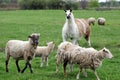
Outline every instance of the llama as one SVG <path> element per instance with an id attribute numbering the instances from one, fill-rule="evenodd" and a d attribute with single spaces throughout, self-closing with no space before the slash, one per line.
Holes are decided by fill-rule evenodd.
<path id="1" fill-rule="evenodd" d="M 80 37 L 84 36 L 87 42 L 88 42 L 88 46 L 91 46 L 90 39 L 90 27 L 88 23 L 85 19 L 75 19 L 71 9 L 69 10 L 65 10 L 66 16 L 66 21 L 63 27 L 62 31 L 62 35 L 63 41 L 67 41 L 68 37 L 69 38 L 71 39 L 73 44 L 77 44 L 78 46 L 78 41 Z"/>

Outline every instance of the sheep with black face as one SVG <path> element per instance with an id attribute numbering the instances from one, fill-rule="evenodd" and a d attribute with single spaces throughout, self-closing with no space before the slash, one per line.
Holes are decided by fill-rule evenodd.
<path id="1" fill-rule="evenodd" d="M 26 69 L 28 65 L 30 69 L 31 74 L 32 72 L 33 74 L 32 66 L 31 68 L 30 59 L 31 61 L 33 57 L 34 57 L 36 49 L 37 49 L 38 43 L 39 38 L 40 34 L 33 33 L 32 35 L 28 36 L 29 40 L 28 41 L 16 40 L 9 40 L 6 45 L 5 51 L 6 55 L 6 63 L 5 61 L 6 65 L 6 72 L 8 72 L 8 64 L 10 57 L 12 57 L 16 60 L 16 64 L 18 71 L 19 72 L 23 73 Z M 23 58 L 26 62 L 24 69 L 21 71 L 21 70 L 18 63 L 20 61 L 18 60 L 23 60 Z"/>

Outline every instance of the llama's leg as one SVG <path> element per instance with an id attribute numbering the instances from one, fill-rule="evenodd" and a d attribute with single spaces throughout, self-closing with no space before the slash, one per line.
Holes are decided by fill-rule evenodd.
<path id="1" fill-rule="evenodd" d="M 90 39 L 90 35 L 86 35 L 85 38 L 87 42 L 89 47 L 91 47 Z"/>
<path id="2" fill-rule="evenodd" d="M 66 34 L 65 36 L 63 32 L 62 35 L 63 42 L 67 41 L 67 37 Z"/>
<path id="3" fill-rule="evenodd" d="M 82 68 L 79 68 L 79 71 L 76 77 L 77 80 L 78 80 L 81 72 L 82 72 Z"/>
<path id="4" fill-rule="evenodd" d="M 72 43 L 76 45 L 80 45 L 78 43 L 78 40 L 76 39 L 72 39 Z"/>
<path id="5" fill-rule="evenodd" d="M 40 67 L 43 67 L 44 60 L 44 56 L 43 55 L 41 59 L 41 63 Z"/>
<path id="6" fill-rule="evenodd" d="M 94 73 L 97 79 L 97 80 L 101 80 L 100 79 L 97 74 L 96 70 L 94 70 Z"/>
<path id="7" fill-rule="evenodd" d="M 63 67 L 64 71 L 64 75 L 66 75 L 66 68 L 68 61 L 64 61 Z"/>
<path id="8" fill-rule="evenodd" d="M 87 72 L 85 68 L 84 71 L 84 76 L 87 77 Z"/>
<path id="9" fill-rule="evenodd" d="M 18 72 L 20 72 L 20 68 L 18 62 L 20 60 L 16 60 L 16 64 Z"/>
<path id="10" fill-rule="evenodd" d="M 8 68 L 9 58 L 10 60 L 10 55 L 7 54 L 7 57 L 5 62 L 6 66 L 6 72 L 9 72 Z"/>

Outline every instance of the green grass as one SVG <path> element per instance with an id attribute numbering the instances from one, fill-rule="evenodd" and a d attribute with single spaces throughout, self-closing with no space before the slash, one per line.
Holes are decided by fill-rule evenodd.
<path id="1" fill-rule="evenodd" d="M 55 56 L 58 44 L 60 44 L 62 41 L 61 33 L 62 27 L 65 21 L 65 14 L 63 10 L 17 10 L 15 11 L 0 11 L 0 51 L 1 49 L 0 56 L 0 79 L 3 80 L 51 80 L 74 80 L 76 79 L 76 75 L 78 71 L 78 68 L 75 64 L 73 68 L 73 72 L 71 75 L 67 67 L 67 77 L 64 77 L 63 72 L 62 65 L 59 66 L 60 70 L 58 74 L 55 74 Z M 96 18 L 101 17 L 105 17 L 107 22 L 105 26 L 100 26 L 96 24 L 93 26 L 91 26 L 92 31 L 91 36 L 91 41 L 92 47 L 93 47 L 98 50 L 104 48 L 102 47 L 107 47 L 113 53 L 114 57 L 112 60 L 107 59 L 103 61 L 103 63 L 102 67 L 97 70 L 99 76 L 101 80 L 119 80 L 120 76 L 120 65 L 119 67 L 120 61 L 120 11 L 94 11 L 91 10 L 87 11 L 80 10 L 76 10 L 72 12 L 74 12 L 74 16 L 80 18 L 87 18 L 91 17 L 91 16 Z M 16 61 L 11 58 L 9 64 L 9 73 L 5 73 L 5 54 L 3 50 L 7 41 L 13 39 L 27 40 L 27 36 L 34 32 L 42 34 L 41 35 L 39 41 L 39 45 L 44 46 L 42 45 L 46 45 L 46 43 L 50 41 L 54 41 L 56 45 L 54 50 L 50 56 L 49 57 L 49 67 L 47 67 L 39 68 L 40 58 L 34 58 L 31 62 L 33 69 L 33 74 L 30 73 L 29 69 L 26 70 L 25 73 L 21 74 L 17 72 L 17 68 L 16 67 L 15 62 Z M 94 80 L 96 79 L 93 72 L 90 70 L 88 70 L 88 78 L 84 78 L 83 73 L 79 77 L 83 80 Z M 82 38 L 79 42 L 81 46 L 86 47 L 87 47 L 86 41 Z M 20 61 L 20 66 L 23 70 L 25 63 L 24 61 Z"/>

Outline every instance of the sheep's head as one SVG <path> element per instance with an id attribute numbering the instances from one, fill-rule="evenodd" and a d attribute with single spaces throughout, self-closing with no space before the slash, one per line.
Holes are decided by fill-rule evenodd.
<path id="1" fill-rule="evenodd" d="M 38 43 L 40 34 L 33 33 L 32 35 L 28 36 L 29 39 L 31 44 L 35 47 L 33 48 L 36 49 L 38 45 L 39 41 Z"/>
<path id="2" fill-rule="evenodd" d="M 105 48 L 103 48 L 103 52 L 104 52 L 106 58 L 112 59 L 113 57 L 112 53 L 107 49 Z"/>
<path id="3" fill-rule="evenodd" d="M 71 18 L 71 14 L 72 10 L 70 9 L 68 10 L 64 10 L 66 14 L 66 18 L 69 19 Z"/>
<path id="4" fill-rule="evenodd" d="M 54 49 L 55 43 L 53 41 L 46 44 L 51 48 L 52 51 Z"/>

